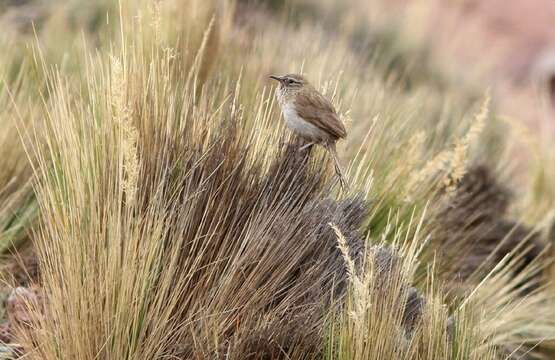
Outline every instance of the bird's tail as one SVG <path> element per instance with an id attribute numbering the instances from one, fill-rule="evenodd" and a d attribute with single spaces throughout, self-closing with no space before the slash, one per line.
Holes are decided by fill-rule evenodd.
<path id="1" fill-rule="evenodd" d="M 346 178 L 341 167 L 337 153 L 335 143 L 333 143 L 326 146 L 333 159 L 334 163 L 335 172 L 339 179 L 342 190 L 346 191 L 349 187 L 348 188 L 348 183 Z"/>

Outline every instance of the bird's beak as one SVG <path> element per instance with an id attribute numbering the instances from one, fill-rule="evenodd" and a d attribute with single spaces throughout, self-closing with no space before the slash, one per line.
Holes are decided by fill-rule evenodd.
<path id="1" fill-rule="evenodd" d="M 269 78 L 276 80 L 280 82 L 284 79 L 283 78 L 279 76 L 274 75 L 270 75 Z"/>

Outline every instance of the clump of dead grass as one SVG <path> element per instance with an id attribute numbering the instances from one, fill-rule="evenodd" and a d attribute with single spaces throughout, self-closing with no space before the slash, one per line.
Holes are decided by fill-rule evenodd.
<path id="1" fill-rule="evenodd" d="M 360 245 L 362 238 L 357 234 L 367 210 L 363 199 L 354 197 L 340 201 L 329 197 L 333 185 L 329 172 L 321 172 L 321 153 L 311 156 L 297 151 L 299 144 L 264 146 L 275 137 L 268 124 L 272 113 L 256 119 L 257 129 L 243 126 L 245 116 L 236 92 L 229 95 L 215 90 L 197 100 L 195 90 L 174 75 L 187 71 L 171 60 L 172 53 L 151 51 L 152 58 L 126 52 L 141 46 L 137 44 L 110 56 L 107 68 L 102 57 L 93 60 L 89 69 L 89 90 L 83 94 L 74 94 L 62 75 L 52 72 L 46 123 L 46 143 L 36 148 L 37 191 L 43 220 L 37 244 L 48 307 L 37 319 L 33 330 L 25 329 L 21 335 L 31 358 L 158 358 L 164 356 L 242 358 L 248 352 L 273 354 L 277 351 L 316 357 L 322 350 L 322 333 L 328 307 L 344 296 L 344 273 L 329 222 L 336 223 Z M 260 106 L 272 106 L 265 97 Z"/>

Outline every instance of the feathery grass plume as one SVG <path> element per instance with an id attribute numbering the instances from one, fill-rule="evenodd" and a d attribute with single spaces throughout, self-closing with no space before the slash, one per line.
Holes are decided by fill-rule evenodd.
<path id="1" fill-rule="evenodd" d="M 477 139 L 484 127 L 489 111 L 490 96 L 487 94 L 482 104 L 479 112 L 476 116 L 472 124 L 464 136 L 456 141 L 452 150 L 445 149 L 437 154 L 432 160 L 428 161 L 422 169 L 412 175 L 406 189 L 413 189 L 423 182 L 429 181 L 439 174 L 437 173 L 444 172 L 441 183 L 447 193 L 452 193 L 466 172 L 466 166 L 469 148 Z"/>
<path id="2" fill-rule="evenodd" d="M 138 179 L 140 166 L 137 154 L 137 141 L 138 135 L 137 130 L 132 122 L 132 116 L 127 101 L 128 92 L 127 87 L 127 81 L 125 78 L 125 70 L 120 60 L 112 55 L 111 62 L 111 75 L 110 80 L 111 90 L 110 97 L 112 100 L 113 118 L 117 125 L 122 138 L 123 158 L 124 181 L 122 185 L 125 193 L 126 199 L 129 203 L 134 203 L 136 196 Z"/>
<path id="3" fill-rule="evenodd" d="M 349 253 L 349 250 L 346 239 L 336 225 L 332 224 L 329 224 L 334 231 L 337 237 L 338 247 L 345 263 L 348 277 L 349 280 L 354 287 L 360 289 L 363 285 L 357 275 L 357 272 L 355 264 Z"/>
<path id="4" fill-rule="evenodd" d="M 163 1 L 155 0 L 148 3 L 149 9 L 148 9 L 152 17 L 150 26 L 151 26 L 153 32 L 155 44 L 161 44 L 161 35 L 162 37 L 161 30 L 162 14 L 161 10 L 162 2 Z"/>
<path id="5" fill-rule="evenodd" d="M 414 189 L 426 180 L 435 175 L 440 171 L 444 169 L 449 160 L 451 153 L 449 150 L 443 150 L 425 164 L 425 166 L 419 171 L 413 174 L 408 182 L 407 189 Z"/>
<path id="6" fill-rule="evenodd" d="M 455 145 L 452 156 L 450 160 L 450 169 L 444 177 L 443 182 L 447 193 L 453 193 L 455 190 L 457 185 L 466 173 L 466 166 L 468 155 L 468 149 L 470 145 L 476 141 L 483 129 L 489 112 L 490 97 L 489 92 L 485 98 L 480 110 L 470 128 L 463 138 L 458 141 Z"/>
<path id="7" fill-rule="evenodd" d="M 329 225 L 334 231 L 337 238 L 338 248 L 341 252 L 343 260 L 344 260 L 347 273 L 347 278 L 349 282 L 350 288 L 353 294 L 353 308 L 348 315 L 352 318 L 355 328 L 354 332 L 357 334 L 362 334 L 364 330 L 364 316 L 370 304 L 367 303 L 368 297 L 366 293 L 370 285 L 368 281 L 371 279 L 371 274 L 367 273 L 360 274 L 360 272 L 354 261 L 351 257 L 347 241 L 339 229 L 335 225 L 330 223 Z M 369 249 L 365 249 L 365 254 Z"/>

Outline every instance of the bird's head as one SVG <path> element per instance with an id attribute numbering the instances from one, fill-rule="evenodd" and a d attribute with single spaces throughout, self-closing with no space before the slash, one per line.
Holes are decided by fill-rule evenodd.
<path id="1" fill-rule="evenodd" d="M 301 75 L 295 74 L 285 74 L 287 75 L 279 76 L 275 75 L 271 75 L 270 78 L 275 80 L 279 82 L 279 86 L 280 90 L 298 90 L 302 88 L 308 84 L 307 80 Z"/>

